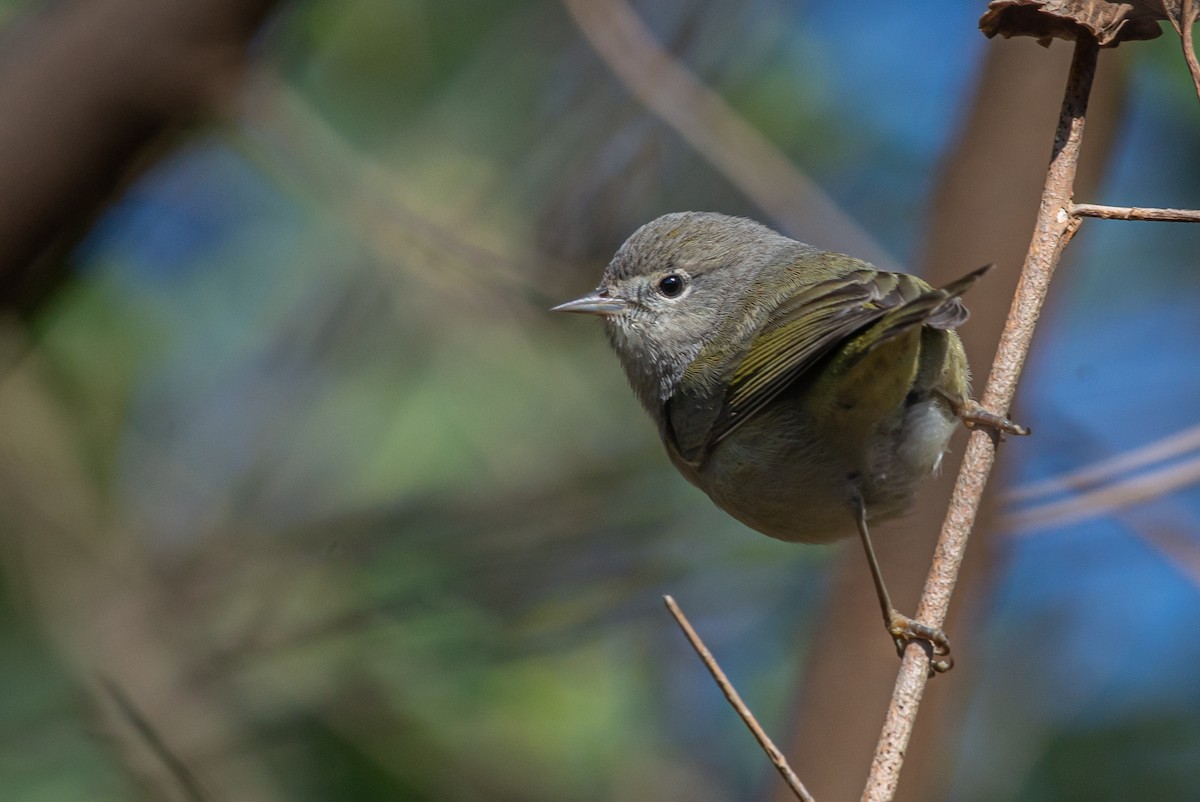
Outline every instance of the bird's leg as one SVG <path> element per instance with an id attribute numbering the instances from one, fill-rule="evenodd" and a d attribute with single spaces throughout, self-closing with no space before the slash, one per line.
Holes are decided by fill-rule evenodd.
<path id="1" fill-rule="evenodd" d="M 952 408 L 953 413 L 970 429 L 981 428 L 988 428 L 998 433 L 1005 433 L 1020 436 L 1025 436 L 1031 433 L 1028 428 L 1017 424 L 1005 417 L 989 411 L 978 402 L 971 398 L 961 399 L 947 398 Z"/>
<path id="2" fill-rule="evenodd" d="M 858 529 L 868 561 L 882 611 L 885 627 L 894 640 L 899 655 L 903 656 L 904 650 L 909 642 L 916 640 L 929 642 L 932 651 L 930 665 L 931 673 L 944 673 L 953 667 L 948 638 L 942 630 L 922 623 L 900 613 L 892 604 L 882 576 L 869 534 L 864 503 L 860 498 L 856 500 L 856 516 Z"/>

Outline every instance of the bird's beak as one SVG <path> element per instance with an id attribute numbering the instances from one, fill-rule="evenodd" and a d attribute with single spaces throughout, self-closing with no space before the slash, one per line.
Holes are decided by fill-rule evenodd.
<path id="1" fill-rule="evenodd" d="M 594 294 L 570 301 L 554 307 L 549 311 L 590 314 L 602 316 L 611 316 L 623 314 L 627 309 L 627 304 L 625 300 L 618 298 L 613 298 Z"/>

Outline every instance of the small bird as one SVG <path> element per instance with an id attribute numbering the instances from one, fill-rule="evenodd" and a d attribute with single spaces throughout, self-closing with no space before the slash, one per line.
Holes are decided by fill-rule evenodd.
<path id="1" fill-rule="evenodd" d="M 865 549 L 887 629 L 901 654 L 910 640 L 929 642 L 932 671 L 947 671 L 952 664 L 945 632 L 900 614 L 891 603 L 871 543 L 868 524 L 907 512 L 922 481 L 937 471 L 957 422 L 1022 436 L 1029 430 L 985 409 L 970 397 L 969 370 L 961 341 L 953 329 L 969 317 L 960 297 L 990 266 L 937 290 L 911 274 L 880 271 L 864 261 L 794 241 L 752 220 L 705 212 L 683 212 L 664 215 L 642 226 L 617 250 L 594 293 L 557 306 L 552 310 L 599 315 L 634 392 L 655 422 L 672 464 L 719 507 L 758 532 L 789 542 L 826 543 L 858 533 Z"/>

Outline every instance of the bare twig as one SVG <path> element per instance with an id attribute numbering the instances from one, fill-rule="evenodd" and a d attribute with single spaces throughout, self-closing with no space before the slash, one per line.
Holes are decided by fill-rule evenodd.
<path id="1" fill-rule="evenodd" d="M 850 251 L 886 269 L 894 269 L 893 261 L 881 246 L 760 133 L 659 44 L 626 0 L 563 0 L 568 11 L 597 54 L 637 99 L 685 140 L 787 232 L 830 250 Z"/>
<path id="2" fill-rule="evenodd" d="M 1098 57 L 1099 46 L 1094 38 L 1081 32 L 1076 44 L 1034 233 L 982 401 L 986 409 L 1008 411 L 1050 283 L 1062 250 L 1077 230 L 1082 218 L 1071 214 L 1073 188 L 1088 99 Z M 985 484 L 995 461 L 996 442 L 988 432 L 976 430 L 971 435 L 917 612 L 917 619 L 936 627 L 943 624 Z M 869 802 L 886 802 L 894 797 L 905 752 L 928 675 L 928 657 L 919 644 L 911 644 L 905 652 L 863 796 Z"/>
<path id="3" fill-rule="evenodd" d="M 1198 98 L 1200 98 L 1200 64 L 1197 60 L 1193 37 L 1193 28 L 1200 11 L 1196 8 L 1194 0 L 1182 0 L 1181 7 L 1181 20 L 1182 24 L 1181 37 L 1183 53 L 1197 93 Z"/>
<path id="4" fill-rule="evenodd" d="M 1165 3 L 1168 18 L 1180 36 L 1183 53 L 1199 99 L 1200 97 L 1200 62 L 1198 62 L 1194 46 L 1193 29 L 1198 17 L 1200 17 L 1200 9 L 1195 4 L 1195 0 L 1181 0 L 1178 17 L 1175 16 L 1171 3 Z"/>
<path id="5" fill-rule="evenodd" d="M 1084 216 L 1104 219 L 1172 222 L 1200 222 L 1200 210 L 1164 208 L 1120 207 L 1091 204 L 1071 204 L 1070 213 L 1075 216 Z"/>
<path id="6" fill-rule="evenodd" d="M 755 718 L 673 598 L 669 595 L 664 595 L 664 601 L 668 609 L 732 706 L 750 730 L 766 754 L 797 798 L 805 802 L 814 802 L 813 798 L 790 767 L 782 753 L 761 727 Z"/>

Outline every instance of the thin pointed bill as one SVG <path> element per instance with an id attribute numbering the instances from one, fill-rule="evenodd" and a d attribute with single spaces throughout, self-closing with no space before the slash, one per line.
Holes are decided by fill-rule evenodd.
<path id="1" fill-rule="evenodd" d="M 556 312 L 567 312 L 608 316 L 623 314 L 627 308 L 627 304 L 624 300 L 597 295 L 590 295 L 558 305 L 550 310 Z"/>

